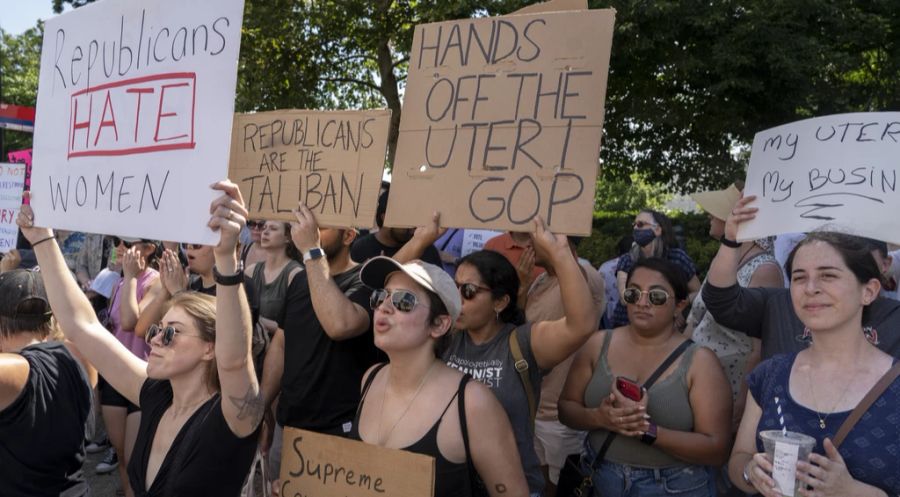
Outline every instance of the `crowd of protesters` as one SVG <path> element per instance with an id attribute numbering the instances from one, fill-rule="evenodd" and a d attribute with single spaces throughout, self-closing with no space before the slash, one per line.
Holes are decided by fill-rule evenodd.
<path id="1" fill-rule="evenodd" d="M 579 238 L 553 233 L 538 216 L 528 232 L 502 233 L 477 252 L 461 254 L 463 229 L 444 230 L 437 211 L 429 224 L 412 230 L 384 226 L 390 188 L 382 189 L 373 232 L 320 227 L 313 212 L 299 205 L 292 221 L 251 219 L 237 186 L 226 180 L 216 184 L 209 225 L 220 237 L 216 246 L 51 231 L 25 205 L 16 220 L 30 247 L 0 259 L 0 496 L 90 496 L 83 469 L 85 450 L 107 450 L 96 472 L 119 472 L 121 496 L 225 496 L 278 494 L 284 429 L 293 427 L 435 457 L 435 496 L 555 496 L 569 455 L 581 454 L 579 471 L 589 473 L 596 496 L 777 496 L 772 464 L 757 435 L 763 430 L 784 428 L 816 439 L 815 454 L 797 464 L 800 496 L 895 496 L 900 494 L 900 380 L 894 380 L 841 440 L 834 441 L 839 428 L 900 355 L 900 315 L 894 259 L 886 243 L 834 232 L 791 234 L 785 262 L 780 262 L 776 238 L 737 242 L 738 225 L 755 217 L 754 200 L 733 187 L 694 195 L 710 219 L 710 235 L 722 243 L 705 276 L 675 237 L 670 219 L 664 213 L 643 209 L 618 245 L 620 255 L 596 269 L 578 255 Z"/>

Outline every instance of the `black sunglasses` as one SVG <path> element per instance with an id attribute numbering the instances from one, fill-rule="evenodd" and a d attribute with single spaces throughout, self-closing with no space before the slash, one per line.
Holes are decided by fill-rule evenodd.
<path id="1" fill-rule="evenodd" d="M 162 333 L 161 340 L 163 346 L 170 346 L 176 333 L 182 336 L 201 338 L 201 336 L 181 333 L 172 326 L 161 327 L 161 326 L 155 324 L 150 326 L 145 336 L 146 343 L 150 344 L 153 339 L 157 334 Z"/>
<path id="2" fill-rule="evenodd" d="M 266 223 L 266 221 L 260 220 L 249 220 L 246 222 L 246 226 L 251 229 L 263 229 Z"/>
<path id="3" fill-rule="evenodd" d="M 182 248 L 185 250 L 198 250 L 202 248 L 204 246 L 201 244 L 182 243 Z"/>
<path id="4" fill-rule="evenodd" d="M 476 296 L 478 292 L 482 291 L 491 292 L 490 288 L 483 287 L 473 283 L 455 283 L 460 292 L 462 298 L 466 300 L 471 300 Z"/>
<path id="5" fill-rule="evenodd" d="M 383 302 L 389 298 L 392 306 L 398 311 L 406 313 L 411 312 L 418 303 L 418 299 L 415 294 L 407 290 L 399 289 L 391 290 L 381 289 L 377 289 L 372 294 L 370 298 L 370 307 L 374 310 L 381 306 Z"/>
<path id="6" fill-rule="evenodd" d="M 662 306 L 668 301 L 669 295 L 665 290 L 659 289 L 652 289 L 648 291 L 643 291 L 637 288 L 627 288 L 623 293 L 622 299 L 629 304 L 637 304 L 640 300 L 643 294 L 647 294 L 650 304 L 657 306 Z"/>
<path id="7" fill-rule="evenodd" d="M 133 248 L 131 247 L 135 245 L 135 242 L 131 242 L 125 241 L 117 237 L 112 237 L 112 241 L 113 247 L 118 247 L 120 243 L 122 244 L 128 249 Z"/>

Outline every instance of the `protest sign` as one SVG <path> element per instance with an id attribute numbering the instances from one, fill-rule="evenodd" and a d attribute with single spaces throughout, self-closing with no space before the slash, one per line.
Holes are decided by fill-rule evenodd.
<path id="1" fill-rule="evenodd" d="M 211 244 L 219 238 L 205 226 L 209 219 L 208 205 L 220 193 L 210 190 L 211 183 L 226 178 L 243 7 L 243 0 L 200 1 L 152 0 L 145 1 L 107 0 L 86 5 L 45 22 L 33 154 L 32 203 L 38 225 L 72 230 Z"/>
<path id="2" fill-rule="evenodd" d="M 390 226 L 418 226 L 426 224 L 436 209 L 444 226 L 521 231 L 537 214 L 543 217 L 555 232 L 586 235 L 590 233 L 603 121 L 604 104 L 615 10 L 583 10 L 476 19 L 420 25 L 415 30 L 386 223 Z"/>
<path id="3" fill-rule="evenodd" d="M 900 197 L 897 193 L 900 150 L 900 112 L 839 114 L 803 120 L 762 131 L 755 134 L 744 194 L 758 196 L 751 206 L 760 208 L 755 219 L 740 226 L 738 238 L 742 241 L 789 232 L 806 232 L 818 229 L 837 230 L 900 244 Z"/>
<path id="4" fill-rule="evenodd" d="M 384 448 L 366 443 L 289 427 L 285 427 L 280 478 L 280 496 L 327 497 L 368 497 L 376 495 L 430 497 L 434 491 L 435 462 L 433 457 L 400 450 Z"/>
<path id="5" fill-rule="evenodd" d="M 296 220 L 291 212 L 301 202 L 313 211 L 319 225 L 337 227 L 372 227 L 375 223 L 375 214 L 383 170 L 390 118 L 390 110 L 344 111 L 283 110 L 279 111 L 234 115 L 229 178 L 239 185 L 252 218 L 289 221 Z"/>
<path id="6" fill-rule="evenodd" d="M 22 196 L 24 184 L 26 165 L 17 163 L 0 163 L 0 253 L 8 252 L 16 247 L 18 232 L 16 220 L 22 201 Z"/>
<path id="7" fill-rule="evenodd" d="M 486 242 L 491 239 L 502 234 L 501 232 L 489 230 L 467 229 L 464 232 L 464 236 L 462 245 L 461 258 L 473 252 L 483 249 Z"/>

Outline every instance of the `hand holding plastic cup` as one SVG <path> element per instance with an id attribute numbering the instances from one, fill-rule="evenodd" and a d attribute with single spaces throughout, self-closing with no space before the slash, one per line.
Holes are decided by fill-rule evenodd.
<path id="1" fill-rule="evenodd" d="M 816 441 L 813 437 L 797 432 L 778 430 L 767 430 L 759 433 L 760 438 L 762 439 L 766 454 L 773 464 L 773 470 L 772 477 L 780 494 L 787 497 L 800 496 L 798 492 L 800 484 L 796 477 L 796 465 L 798 461 L 807 461 L 816 445 Z"/>

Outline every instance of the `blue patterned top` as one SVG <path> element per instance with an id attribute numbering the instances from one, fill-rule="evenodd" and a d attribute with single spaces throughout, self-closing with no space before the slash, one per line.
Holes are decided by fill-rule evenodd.
<path id="1" fill-rule="evenodd" d="M 851 475 L 857 480 L 879 488 L 892 496 L 900 493 L 900 379 L 898 379 L 879 397 L 853 428 L 839 448 Z M 788 391 L 790 373 L 797 353 L 777 355 L 761 363 L 747 378 L 750 393 L 763 410 L 756 432 L 781 429 L 774 399 L 778 396 L 787 430 L 804 433 L 815 438 L 817 442 L 814 452 L 824 454 L 823 441 L 825 437 L 832 438 L 851 411 L 830 413 L 826 420 L 826 428 L 821 429 L 816 412 L 795 402 Z M 765 449 L 757 436 L 757 450 L 761 452 Z"/>

